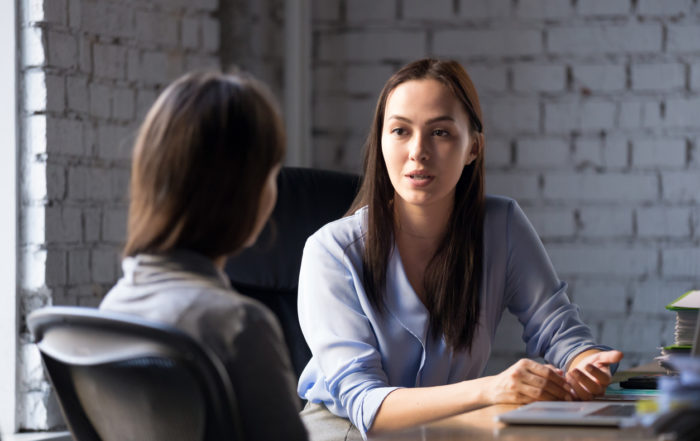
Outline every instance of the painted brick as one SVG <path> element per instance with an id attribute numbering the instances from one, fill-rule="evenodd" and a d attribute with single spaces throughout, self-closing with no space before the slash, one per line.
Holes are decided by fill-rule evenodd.
<path id="1" fill-rule="evenodd" d="M 25 186 L 23 189 L 22 199 L 33 201 L 42 201 L 47 198 L 46 169 L 46 162 L 35 162 L 25 165 L 23 172 Z"/>
<path id="2" fill-rule="evenodd" d="M 546 247 L 555 267 L 559 273 L 567 275 L 586 275 L 599 276 L 603 275 L 626 276 L 642 276 L 655 274 L 658 266 L 658 259 L 656 249 L 639 248 L 584 245 L 565 245 L 551 244 Z"/>
<path id="3" fill-rule="evenodd" d="M 662 2 L 654 0 L 639 0 L 637 6 L 637 13 L 641 15 L 666 16 L 677 15 L 685 15 L 690 12 L 692 4 L 692 0 L 666 0 Z"/>
<path id="4" fill-rule="evenodd" d="M 475 63 L 470 65 L 466 63 L 465 67 L 479 94 L 495 92 L 505 92 L 508 86 L 507 71 L 506 67 L 500 66 L 494 67 L 484 66 Z"/>
<path id="5" fill-rule="evenodd" d="M 689 52 L 700 51 L 700 28 L 695 24 L 690 25 L 686 24 L 670 24 L 666 26 L 668 30 L 667 41 L 667 50 L 671 52 Z"/>
<path id="6" fill-rule="evenodd" d="M 107 119 L 111 114 L 111 88 L 105 85 L 96 83 L 89 84 L 90 102 L 90 114 L 95 117 Z"/>
<path id="7" fill-rule="evenodd" d="M 47 92 L 46 85 L 46 76 L 44 72 L 33 70 L 25 73 L 24 78 L 25 87 L 24 92 L 25 108 L 27 112 L 39 112 L 46 109 Z"/>
<path id="8" fill-rule="evenodd" d="M 46 100 L 46 111 L 51 112 L 62 113 L 65 109 L 65 79 L 63 76 L 51 75 L 47 74 L 45 78 L 47 95 Z"/>
<path id="9" fill-rule="evenodd" d="M 549 133 L 559 133 L 577 130 L 581 131 L 607 129 L 614 127 L 616 110 L 614 103 L 606 101 L 594 100 L 586 100 L 579 102 L 569 102 L 545 103 L 545 122 L 544 120 L 545 131 Z"/>
<path id="10" fill-rule="evenodd" d="M 208 52 L 215 52 L 219 50 L 220 29 L 218 20 L 213 19 L 209 17 L 203 17 L 201 22 L 202 42 L 202 48 Z"/>
<path id="11" fill-rule="evenodd" d="M 44 21 L 44 7 L 43 0 L 24 0 L 22 5 L 23 7 L 19 9 L 22 15 L 21 17 L 23 24 L 32 24 L 36 22 Z"/>
<path id="12" fill-rule="evenodd" d="M 124 120 L 131 120 L 134 118 L 135 108 L 135 94 L 134 90 L 127 88 L 115 88 L 112 92 L 112 111 L 111 113 L 114 118 Z"/>
<path id="13" fill-rule="evenodd" d="M 110 172 L 110 187 L 111 191 L 109 196 L 111 200 L 118 201 L 128 202 L 129 198 L 129 194 L 130 172 L 128 168 L 126 169 L 112 169 Z M 125 211 L 126 207 L 124 207 Z"/>
<path id="14" fill-rule="evenodd" d="M 48 31 L 47 36 L 48 42 L 47 61 L 50 66 L 65 68 L 72 68 L 76 66 L 78 58 L 77 57 L 77 39 L 72 35 L 60 32 Z"/>
<path id="15" fill-rule="evenodd" d="M 182 67 L 183 71 L 202 70 L 209 69 L 220 70 L 221 66 L 219 58 L 212 56 L 207 56 L 188 54 L 185 59 Z M 264 81 L 268 84 L 270 84 L 270 80 L 265 80 L 261 79 L 259 80 Z"/>
<path id="16" fill-rule="evenodd" d="M 118 209 L 106 210 L 104 213 L 102 231 L 104 241 L 120 244 L 124 243 L 126 239 L 127 212 L 122 206 Z"/>
<path id="17" fill-rule="evenodd" d="M 312 0 L 312 19 L 315 20 L 328 21 L 339 20 L 340 16 L 340 8 L 341 0 Z"/>
<path id="18" fill-rule="evenodd" d="M 665 277 L 691 277 L 697 279 L 700 275 L 700 251 L 695 247 L 683 246 L 685 247 L 666 247 L 661 251 L 662 255 L 662 272 Z"/>
<path id="19" fill-rule="evenodd" d="M 533 55 L 542 53 L 542 35 L 540 31 L 532 29 L 504 29 L 500 30 L 447 30 L 435 31 L 433 39 L 433 50 L 436 55 L 447 57 L 467 57 L 480 56 L 493 58 L 498 57 Z M 422 51 L 414 51 L 414 57 Z"/>
<path id="20" fill-rule="evenodd" d="M 630 0 L 618 0 L 614 1 L 606 0 L 586 0 L 581 2 L 577 2 L 577 11 L 580 15 L 587 16 L 604 16 L 625 15 L 625 16 L 631 12 Z"/>
<path id="21" fill-rule="evenodd" d="M 89 108 L 89 98 L 87 80 L 85 77 L 78 77 L 70 76 L 66 78 L 66 90 L 67 108 L 75 112 L 82 113 L 88 112 Z"/>
<path id="22" fill-rule="evenodd" d="M 584 237 L 594 237 L 598 238 L 603 237 L 607 238 L 620 237 L 630 237 L 633 233 L 633 214 L 631 209 L 621 208 L 612 209 L 608 208 L 586 208 L 579 209 L 578 218 L 580 229 L 580 234 Z"/>
<path id="23" fill-rule="evenodd" d="M 486 143 L 484 150 L 485 158 L 485 164 L 487 168 L 492 167 L 500 167 L 512 165 L 512 158 L 510 141 L 504 138 L 488 137 Z"/>
<path id="24" fill-rule="evenodd" d="M 584 313 L 595 312 L 599 315 L 602 313 L 613 313 L 618 314 L 625 313 L 626 309 L 626 288 L 624 283 L 618 282 L 590 280 L 585 280 L 576 284 L 575 290 L 572 294 L 572 300 L 581 308 Z"/>
<path id="25" fill-rule="evenodd" d="M 517 164 L 521 167 L 562 167 L 570 163 L 570 158 L 569 145 L 567 141 L 560 139 L 543 139 L 539 138 L 533 139 L 521 139 L 517 143 L 516 152 Z"/>
<path id="26" fill-rule="evenodd" d="M 81 284 L 90 282 L 90 252 L 86 249 L 75 249 L 68 252 L 68 283 L 73 284 Z"/>
<path id="27" fill-rule="evenodd" d="M 172 45 L 178 41 L 177 28 L 177 21 L 172 17 L 164 13 L 145 11 L 136 11 L 135 17 L 136 33 L 136 37 L 141 44 L 163 45 L 168 46 Z"/>
<path id="28" fill-rule="evenodd" d="M 700 63 L 691 64 L 690 71 L 690 86 L 691 90 L 696 91 L 700 91 Z"/>
<path id="29" fill-rule="evenodd" d="M 430 20 L 447 20 L 456 16 L 453 8 L 453 4 L 452 0 L 435 0 L 430 2 L 426 2 L 421 0 L 403 0 L 403 17 L 407 19 Z M 375 4 L 379 2 L 373 2 L 369 0 L 367 4 Z M 387 3 L 392 4 L 395 2 L 384 2 Z"/>
<path id="30" fill-rule="evenodd" d="M 507 97 L 493 100 L 488 107 L 484 108 L 485 112 L 485 126 L 493 133 L 512 133 L 516 132 L 533 133 L 537 132 L 539 128 L 539 109 L 536 101 L 528 99 Z"/>
<path id="31" fill-rule="evenodd" d="M 81 225 L 80 218 L 81 214 L 79 209 L 67 207 L 49 206 L 45 207 L 46 225 L 46 240 L 50 243 L 70 243 L 79 242 L 82 238 Z"/>
<path id="32" fill-rule="evenodd" d="M 698 124 L 698 115 L 700 115 L 700 98 L 670 98 L 666 100 L 666 113 L 664 123 L 670 127 L 680 127 L 697 128 Z"/>
<path id="33" fill-rule="evenodd" d="M 633 141 L 632 156 L 632 165 L 639 167 L 670 167 L 679 168 L 685 166 L 686 162 L 687 150 L 686 140 L 682 139 L 665 138 L 655 139 L 646 138 Z"/>
<path id="34" fill-rule="evenodd" d="M 514 88 L 516 91 L 527 92 L 537 91 L 546 92 L 556 92 L 563 91 L 566 86 L 566 68 L 562 65 L 516 65 L 513 71 Z"/>
<path id="35" fill-rule="evenodd" d="M 486 192 L 492 194 L 509 196 L 518 200 L 530 200 L 537 199 L 539 195 L 538 176 L 530 173 L 514 172 L 499 172 L 493 171 L 486 175 Z"/>
<path id="36" fill-rule="evenodd" d="M 659 207 L 649 207 L 636 209 L 637 229 L 639 236 L 644 237 L 652 237 L 673 238 L 690 237 L 691 233 L 690 227 L 691 221 L 691 210 L 687 208 Z"/>
<path id="37" fill-rule="evenodd" d="M 30 154 L 35 155 L 45 153 L 47 149 L 46 140 L 46 115 L 34 115 L 24 119 L 25 122 L 22 126 L 22 131 L 25 142 L 26 149 Z"/>
<path id="38" fill-rule="evenodd" d="M 663 194 L 663 200 L 667 202 L 700 202 L 700 175 L 695 171 L 668 171 L 661 174 Z"/>
<path id="39" fill-rule="evenodd" d="M 366 135 L 369 127 L 374 110 L 375 104 L 375 98 L 359 99 L 335 98 L 328 98 L 318 103 L 314 108 L 314 115 L 313 124 L 315 128 L 331 130 L 337 130 L 343 126 L 339 127 L 338 121 L 343 121 L 345 128 L 353 131 L 357 134 L 361 134 Z"/>
<path id="40" fill-rule="evenodd" d="M 346 19 L 351 22 L 360 22 L 364 23 L 369 21 L 380 20 L 388 21 L 396 17 L 396 4 L 392 1 L 377 2 L 372 0 L 350 0 L 346 2 Z M 415 5 L 410 2 L 404 2 L 404 17 L 411 18 L 411 12 L 415 9 Z M 436 7 L 443 8 L 444 0 L 441 0 Z"/>
<path id="41" fill-rule="evenodd" d="M 83 210 L 82 217 L 84 228 L 84 241 L 90 243 L 99 241 L 101 236 L 101 210 L 97 208 L 87 208 Z"/>
<path id="42" fill-rule="evenodd" d="M 511 12 L 511 4 L 510 0 L 461 0 L 459 4 L 459 16 L 469 20 L 478 20 L 483 19 L 508 17 Z"/>
<path id="43" fill-rule="evenodd" d="M 567 208 L 536 208 L 538 209 L 526 210 L 527 216 L 531 222 L 538 234 L 542 239 L 557 238 L 563 238 L 572 236 L 575 232 L 575 226 L 573 213 L 571 209 Z"/>
<path id="44" fill-rule="evenodd" d="M 145 115 L 157 98 L 157 94 L 154 90 L 144 89 L 138 89 L 137 92 L 136 105 L 137 115 L 137 119 L 141 119 Z"/>
<path id="45" fill-rule="evenodd" d="M 683 65 L 678 63 L 665 63 L 663 64 L 632 64 L 631 69 L 631 82 L 633 90 L 642 91 L 661 91 L 685 88 L 685 69 Z"/>
<path id="46" fill-rule="evenodd" d="M 23 50 L 20 53 L 23 65 L 26 67 L 31 66 L 42 66 L 46 61 L 46 54 L 44 49 L 43 36 L 43 29 L 36 27 L 30 27 L 23 30 L 21 37 Z"/>
<path id="47" fill-rule="evenodd" d="M 626 75 L 624 66 L 620 65 L 586 64 L 588 65 L 575 65 L 573 68 L 573 75 L 575 87 L 596 92 L 612 92 L 621 91 L 626 88 Z M 610 2 L 605 2 L 613 4 L 617 2 Z"/>
<path id="48" fill-rule="evenodd" d="M 152 52 L 148 51 L 141 54 L 141 59 L 138 76 L 144 82 L 152 84 L 165 84 L 168 80 L 168 73 L 163 67 L 168 65 L 168 57 L 166 53 L 162 52 Z"/>
<path id="49" fill-rule="evenodd" d="M 118 253 L 111 250 L 95 249 L 91 251 L 92 267 L 92 275 L 91 273 L 92 280 L 98 283 L 107 283 L 114 284 L 117 280 L 117 274 L 116 269 L 118 257 Z"/>
<path id="50" fill-rule="evenodd" d="M 92 45 L 90 41 L 85 37 L 79 38 L 79 68 L 81 72 L 87 74 L 92 73 Z"/>
<path id="51" fill-rule="evenodd" d="M 670 323 L 675 323 L 675 314 L 665 309 L 665 306 L 682 294 L 694 288 L 693 282 L 677 282 L 665 280 L 653 279 L 647 281 L 639 282 L 633 287 L 632 308 L 632 313 L 647 313 L 656 314 L 662 317 L 666 315 Z"/>
<path id="52" fill-rule="evenodd" d="M 354 60 L 365 61 L 398 60 L 413 60 L 417 56 L 426 52 L 424 32 L 394 31 L 373 31 L 351 32 L 340 34 L 321 35 L 318 47 L 319 60 Z"/>
<path id="53" fill-rule="evenodd" d="M 98 127 L 98 154 L 100 158 L 111 159 L 118 159 L 129 160 L 131 157 L 131 148 L 133 144 L 133 139 L 134 135 L 133 130 L 127 127 L 110 124 L 103 124 Z"/>
<path id="54" fill-rule="evenodd" d="M 623 101 L 620 106 L 619 119 L 619 127 L 626 129 L 633 129 L 658 127 L 661 123 L 662 119 L 661 114 L 661 106 L 658 100 L 652 99 L 644 101 Z"/>
<path id="55" fill-rule="evenodd" d="M 605 167 L 620 168 L 628 166 L 629 151 L 626 139 L 621 137 L 611 137 L 603 139 L 599 138 L 577 138 L 573 154 L 573 162 L 575 166 L 580 167 L 590 166 L 597 167 Z"/>
<path id="56" fill-rule="evenodd" d="M 587 55 L 625 53 L 659 53 L 662 49 L 662 26 L 657 23 L 645 23 L 643 24 L 632 24 L 599 26 L 571 26 L 553 27 L 548 30 L 547 43 L 548 52 L 565 55 Z"/>
<path id="57" fill-rule="evenodd" d="M 124 46 L 95 44 L 93 47 L 93 58 L 94 62 L 93 71 L 96 76 L 111 79 L 121 79 L 125 78 L 126 72 L 126 54 L 127 50 Z"/>
<path id="58" fill-rule="evenodd" d="M 52 151 L 61 152 L 62 154 L 75 155 L 80 155 L 84 154 L 82 125 L 81 121 L 76 120 L 48 117 L 46 122 L 47 136 L 47 141 L 49 146 Z"/>
<path id="59" fill-rule="evenodd" d="M 658 198 L 659 188 L 656 176 L 652 174 L 632 174 L 616 173 L 596 174 L 588 173 L 582 174 L 560 173 L 551 172 L 544 175 L 544 197 L 548 199 L 574 201 L 625 202 L 637 202 L 654 200 Z"/>
<path id="60" fill-rule="evenodd" d="M 344 89 L 349 93 L 354 94 L 368 94 L 376 99 L 377 98 L 384 84 L 394 72 L 393 68 L 389 66 L 348 66 Z"/>
<path id="61" fill-rule="evenodd" d="M 621 333 L 622 336 L 635 336 L 635 338 L 623 338 L 618 348 L 623 351 L 650 353 L 654 356 L 658 355 L 658 347 L 663 333 L 664 325 L 663 321 L 657 319 L 645 318 L 630 316 L 624 320 L 624 324 Z"/>
<path id="62" fill-rule="evenodd" d="M 59 164 L 47 164 L 46 171 L 46 181 L 47 199 L 53 201 L 65 199 L 66 191 L 66 170 L 64 166 Z"/>
<path id="63" fill-rule="evenodd" d="M 200 24 L 200 20 L 195 18 L 190 18 L 186 17 L 181 20 L 181 36 L 182 46 L 187 49 L 197 49 L 199 46 Z"/>
<path id="64" fill-rule="evenodd" d="M 50 0 L 43 2 L 43 17 L 42 21 L 54 24 L 67 25 L 67 4 L 66 0 Z"/>
<path id="65" fill-rule="evenodd" d="M 573 15 L 573 7 L 571 3 L 558 0 L 518 0 L 516 11 L 516 16 L 527 19 L 561 19 L 569 17 Z"/>
<path id="66" fill-rule="evenodd" d="M 71 29 L 79 29 L 82 24 L 82 13 L 81 8 L 82 0 L 69 0 L 68 7 L 68 23 Z"/>
<path id="67" fill-rule="evenodd" d="M 691 221 L 693 233 L 693 237 L 696 239 L 700 238 L 700 208 L 694 207 L 693 209 L 692 207 Z"/>

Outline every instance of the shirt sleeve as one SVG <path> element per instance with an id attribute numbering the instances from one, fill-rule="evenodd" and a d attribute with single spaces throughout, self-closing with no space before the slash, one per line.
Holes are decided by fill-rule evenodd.
<path id="1" fill-rule="evenodd" d="M 330 411 L 339 416 L 349 418 L 365 438 L 378 409 L 386 396 L 397 387 L 388 386 L 388 378 L 383 368 L 377 340 L 366 311 L 373 311 L 364 295 L 359 295 L 358 291 L 363 292 L 362 282 L 355 268 L 348 260 L 341 245 L 327 235 L 320 240 L 317 234 L 308 239 L 304 251 L 299 278 L 298 305 L 300 325 L 313 356 L 311 363 L 302 376 L 297 390 L 302 397 L 307 396 L 307 391 L 320 388 L 325 390 L 330 397 L 330 401 L 324 401 Z"/>
<path id="2" fill-rule="evenodd" d="M 543 245 L 536 232 L 517 203 L 513 200 L 508 208 L 507 239 L 506 302 L 508 308 L 518 319 L 524 328 L 523 339 L 526 344 L 527 356 L 541 356 L 548 362 L 562 369 L 578 354 L 589 349 L 611 350 L 608 346 L 599 345 L 594 341 L 590 328 L 582 322 L 578 306 L 571 303 L 566 292 L 568 286 L 558 278 Z"/>

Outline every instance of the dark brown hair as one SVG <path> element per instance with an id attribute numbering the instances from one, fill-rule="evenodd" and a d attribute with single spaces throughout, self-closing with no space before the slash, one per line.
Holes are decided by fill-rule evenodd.
<path id="1" fill-rule="evenodd" d="M 413 80 L 434 79 L 446 86 L 462 104 L 470 121 L 470 135 L 479 145 L 476 159 L 464 168 L 457 184 L 454 205 L 445 235 L 425 270 L 424 278 L 425 302 L 430 315 L 430 326 L 434 335 L 443 335 L 448 344 L 455 349 L 470 349 L 478 324 L 480 305 L 479 297 L 482 278 L 483 229 L 485 205 L 484 186 L 484 140 L 481 108 L 475 87 L 464 68 L 458 62 L 430 59 L 422 59 L 404 66 L 388 80 L 379 96 L 371 129 L 365 146 L 364 177 L 360 190 L 348 214 L 367 204 L 369 213 L 363 260 L 364 287 L 371 302 L 376 309 L 383 312 L 388 261 L 393 248 L 395 221 L 393 207 L 394 192 L 382 154 L 381 141 L 387 100 L 392 91 L 402 83 Z"/>
<path id="2" fill-rule="evenodd" d="M 192 250 L 212 258 L 230 254 L 241 248 L 254 230 L 263 185 L 272 168 L 281 162 L 285 149 L 283 125 L 274 101 L 263 84 L 244 74 L 226 75 L 214 72 L 190 73 L 178 79 L 163 91 L 149 111 L 138 133 L 134 148 L 131 175 L 128 233 L 124 254 L 130 257 L 139 253 L 163 253 L 176 248 Z"/>

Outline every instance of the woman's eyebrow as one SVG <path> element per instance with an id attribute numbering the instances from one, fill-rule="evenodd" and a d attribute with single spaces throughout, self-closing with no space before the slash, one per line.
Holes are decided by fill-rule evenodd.
<path id="1" fill-rule="evenodd" d="M 426 125 L 441 121 L 450 121 L 454 122 L 456 120 L 452 116 L 446 115 L 436 117 L 432 118 L 426 121 Z M 386 120 L 395 119 L 408 123 L 412 123 L 412 120 L 403 116 L 397 115 L 390 115 Z"/>

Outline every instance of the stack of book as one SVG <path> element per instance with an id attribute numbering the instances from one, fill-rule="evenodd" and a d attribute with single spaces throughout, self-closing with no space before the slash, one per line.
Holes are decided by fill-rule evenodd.
<path id="1" fill-rule="evenodd" d="M 690 354 L 692 347 L 698 319 L 698 312 L 700 308 L 700 290 L 694 290 L 686 293 L 666 306 L 666 309 L 676 313 L 676 320 L 673 345 L 662 347 L 661 356 L 657 358 L 659 362 L 662 366 L 667 367 L 665 362 L 670 355 L 681 354 Z"/>

